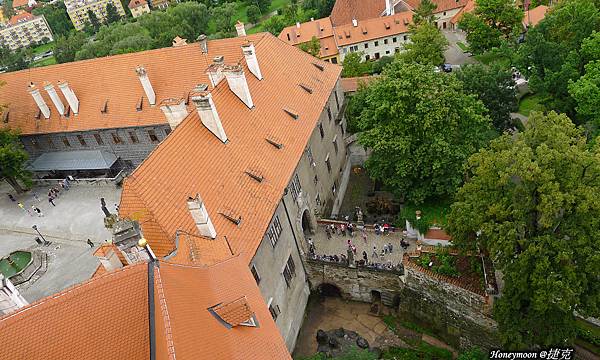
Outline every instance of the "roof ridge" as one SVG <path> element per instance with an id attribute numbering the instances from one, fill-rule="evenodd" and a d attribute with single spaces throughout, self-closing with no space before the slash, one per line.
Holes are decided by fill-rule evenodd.
<path id="1" fill-rule="evenodd" d="M 239 254 L 234 254 L 229 257 L 211 264 L 187 264 L 175 262 L 172 262 L 168 260 L 160 259 L 156 260 L 161 264 L 165 264 L 177 267 L 191 268 L 198 269 L 207 269 L 221 265 L 225 263 L 241 257 L 241 253 L 237 253 Z M 195 237 L 203 238 L 199 236 Z M 210 241 L 215 241 L 214 239 Z"/>
<path id="2" fill-rule="evenodd" d="M 160 312 L 163 319 L 163 329 L 165 332 L 167 351 L 170 359 L 174 359 L 176 358 L 174 341 L 172 335 L 172 331 L 171 322 L 168 310 L 167 300 L 164 294 L 164 288 L 162 282 L 162 278 L 160 272 L 160 266 L 155 266 L 155 278 L 156 290 L 158 294 L 158 299 L 160 307 Z"/>

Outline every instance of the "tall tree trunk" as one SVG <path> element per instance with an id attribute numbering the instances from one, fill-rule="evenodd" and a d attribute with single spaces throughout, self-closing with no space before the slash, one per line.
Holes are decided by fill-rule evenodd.
<path id="1" fill-rule="evenodd" d="M 9 177 L 5 177 L 5 179 L 13 188 L 18 194 L 22 194 L 25 190 L 23 189 L 15 178 Z"/>

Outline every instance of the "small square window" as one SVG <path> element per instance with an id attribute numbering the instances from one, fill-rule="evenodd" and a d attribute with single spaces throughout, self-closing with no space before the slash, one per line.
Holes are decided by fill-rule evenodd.
<path id="1" fill-rule="evenodd" d="M 67 137 L 63 136 L 62 139 L 62 141 L 65 146 L 65 147 L 70 148 L 71 146 L 71 145 Z"/>
<path id="2" fill-rule="evenodd" d="M 408 37 L 409 36 L 405 35 L 403 37 L 404 41 L 407 41 Z"/>
<path id="3" fill-rule="evenodd" d="M 77 138 L 81 145 L 82 146 L 87 147 L 87 144 L 83 136 L 81 135 L 77 135 Z"/>
<path id="4" fill-rule="evenodd" d="M 130 131 L 128 132 L 129 136 L 132 143 L 135 144 L 139 143 L 139 139 L 138 139 L 136 134 L 134 133 L 136 132 Z"/>
<path id="5" fill-rule="evenodd" d="M 374 46 L 378 46 L 378 41 L 375 41 L 374 44 Z"/>
<path id="6" fill-rule="evenodd" d="M 114 145 L 115 144 L 121 144 L 122 142 L 122 140 L 119 135 L 115 132 L 114 132 L 112 133 L 111 133 Z"/>
<path id="7" fill-rule="evenodd" d="M 365 43 L 364 46 L 365 49 L 369 48 L 368 47 L 368 43 Z"/>
<path id="8" fill-rule="evenodd" d="M 384 44 L 388 44 L 388 39 L 384 39 Z"/>
<path id="9" fill-rule="evenodd" d="M 318 124 L 320 125 L 318 125 L 321 138 L 323 139 L 324 137 L 324 131 L 323 127 L 321 123 Z"/>
<path id="10" fill-rule="evenodd" d="M 154 130 L 148 130 L 148 134 L 151 142 L 158 142 L 159 140 Z"/>
<path id="11" fill-rule="evenodd" d="M 98 145 L 104 145 L 103 139 L 102 138 L 100 134 L 94 134 L 94 137 Z"/>
<path id="12" fill-rule="evenodd" d="M 394 42 L 392 43 L 396 43 L 397 41 L 397 37 L 393 37 L 392 41 Z"/>

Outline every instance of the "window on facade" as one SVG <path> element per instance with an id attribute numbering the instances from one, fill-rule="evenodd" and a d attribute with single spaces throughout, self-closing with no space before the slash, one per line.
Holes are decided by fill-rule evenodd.
<path id="1" fill-rule="evenodd" d="M 447 13 L 446 12 L 445 10 L 443 13 L 443 14 L 445 17 Z"/>
<path id="2" fill-rule="evenodd" d="M 170 128 L 166 128 L 165 131 L 165 135 L 168 136 L 170 134 L 171 130 Z"/>
<path id="3" fill-rule="evenodd" d="M 47 141 L 49 148 L 54 149 L 56 149 L 56 147 L 54 143 L 51 138 L 48 138 Z"/>
<path id="4" fill-rule="evenodd" d="M 332 193 L 335 194 L 337 190 L 336 184 L 334 182 L 334 185 L 332 187 Z"/>
<path id="5" fill-rule="evenodd" d="M 384 39 L 384 44 L 388 44 L 388 39 Z"/>
<path id="6" fill-rule="evenodd" d="M 389 50 L 386 50 L 386 55 L 391 53 L 390 52 Z"/>
<path id="7" fill-rule="evenodd" d="M 273 304 L 269 305 L 269 311 L 274 321 L 276 321 L 278 316 L 280 313 L 280 309 L 278 305 L 271 305 Z"/>
<path id="8" fill-rule="evenodd" d="M 318 177 L 316 174 L 314 177 L 314 184 L 316 185 L 318 182 Z"/>
<path id="9" fill-rule="evenodd" d="M 290 192 L 292 197 L 294 201 L 296 201 L 301 191 L 301 187 L 298 175 L 296 174 L 295 174 L 289 187 Z"/>
<path id="10" fill-rule="evenodd" d="M 71 145 L 68 139 L 66 138 L 68 137 L 63 136 L 62 139 L 62 141 L 66 148 L 67 146 L 68 148 L 72 146 Z"/>
<path id="11" fill-rule="evenodd" d="M 365 49 L 369 48 L 368 47 L 368 43 L 365 43 L 364 46 Z"/>
<path id="12" fill-rule="evenodd" d="M 323 127 L 321 123 L 319 123 L 319 130 L 321 138 L 324 138 L 324 131 Z"/>
<path id="13" fill-rule="evenodd" d="M 335 57 L 331 59 L 331 63 L 333 64 L 337 64 L 338 62 L 337 57 L 336 59 Z"/>
<path id="14" fill-rule="evenodd" d="M 339 148 L 338 150 L 337 136 L 338 135 L 336 135 L 333 140 L 333 144 L 335 151 L 336 154 L 338 154 Z"/>
<path id="15" fill-rule="evenodd" d="M 325 160 L 326 165 L 329 172 L 331 172 L 331 166 L 329 156 L 329 154 L 327 154 L 327 156 Z"/>
<path id="16" fill-rule="evenodd" d="M 370 60 L 370 55 L 365 55 L 365 59 L 366 61 Z"/>
<path id="17" fill-rule="evenodd" d="M 111 133 L 114 145 L 115 144 L 121 144 L 122 142 L 122 140 L 119 135 L 115 132 L 114 132 L 112 133 Z"/>
<path id="18" fill-rule="evenodd" d="M 397 41 L 397 37 L 393 37 L 392 40 L 393 43 L 396 43 Z"/>
<path id="19" fill-rule="evenodd" d="M 407 35 L 404 35 L 403 39 L 405 40 L 403 41 L 407 41 L 408 37 Z"/>
<path id="20" fill-rule="evenodd" d="M 379 59 L 380 58 L 380 54 L 379 53 L 375 53 L 375 59 Z"/>
<path id="21" fill-rule="evenodd" d="M 102 138 L 100 134 L 94 134 L 95 141 L 96 141 L 98 145 L 104 145 L 103 139 Z"/>
<path id="22" fill-rule="evenodd" d="M 81 145 L 82 146 L 87 146 L 87 144 L 83 136 L 81 135 L 77 135 L 77 138 Z"/>
<path id="23" fill-rule="evenodd" d="M 378 41 L 375 41 L 374 43 L 374 47 L 375 45 L 377 48 L 378 44 Z"/>
<path id="24" fill-rule="evenodd" d="M 251 272 L 257 284 L 259 284 L 261 280 L 256 268 L 254 265 L 252 265 L 251 270 Z"/>
<path id="25" fill-rule="evenodd" d="M 327 114 L 330 122 L 332 119 L 332 115 L 329 105 L 327 108 Z"/>
<path id="26" fill-rule="evenodd" d="M 334 94 L 336 102 L 336 107 L 339 112 L 339 110 L 340 107 L 338 95 L 336 90 L 335 92 L 334 90 Z"/>
<path id="27" fill-rule="evenodd" d="M 283 275 L 287 286 L 290 287 L 292 278 L 295 276 L 295 265 L 291 255 L 290 255 L 283 270 Z"/>
<path id="28" fill-rule="evenodd" d="M 128 132 L 131 142 L 132 143 L 134 144 L 139 143 L 139 140 L 137 136 L 134 131 L 130 131 Z"/>
<path id="29" fill-rule="evenodd" d="M 151 142 L 158 142 L 159 140 L 154 130 L 148 130 L 148 135 L 150 139 Z"/>
<path id="30" fill-rule="evenodd" d="M 307 157 L 311 166 L 314 166 L 315 163 L 313 154 L 312 153 L 311 147 L 309 146 L 306 151 Z"/>
<path id="31" fill-rule="evenodd" d="M 315 202 L 317 206 L 321 206 L 321 203 L 320 194 L 317 194 L 315 200 Z"/>
<path id="32" fill-rule="evenodd" d="M 267 235 L 273 247 L 274 247 L 277 242 L 282 231 L 282 229 L 280 221 L 278 217 L 279 216 L 275 216 L 272 223 L 269 228 L 267 232 Z"/>
<path id="33" fill-rule="evenodd" d="M 398 53 L 400 50 L 400 48 L 396 47 L 395 49 L 395 53 Z"/>
<path id="34" fill-rule="evenodd" d="M 36 149 L 40 149 L 40 145 L 38 141 L 36 139 L 32 138 L 31 137 L 31 142 L 32 146 Z"/>

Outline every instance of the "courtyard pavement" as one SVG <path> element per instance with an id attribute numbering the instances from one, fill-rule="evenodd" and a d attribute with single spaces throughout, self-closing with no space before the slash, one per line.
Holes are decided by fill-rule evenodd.
<path id="1" fill-rule="evenodd" d="M 373 230 L 366 230 L 367 236 L 367 241 L 365 242 L 362 237 L 360 231 L 355 231 L 353 237 L 334 234 L 331 239 L 327 239 L 325 231 L 325 225 L 319 224 L 316 233 L 310 237 L 313 241 L 315 245 L 315 253 L 318 255 L 338 255 L 342 254 L 346 255 L 348 246 L 347 242 L 349 238 L 357 249 L 356 261 L 362 259 L 362 252 L 366 250 L 369 262 L 382 263 L 396 265 L 401 262 L 404 253 L 416 250 L 416 245 L 415 240 L 407 240 L 409 246 L 406 251 L 399 245 L 402 238 L 402 231 L 400 230 L 388 235 L 377 235 Z M 391 243 L 393 247 L 392 253 L 385 254 L 382 258 L 381 253 L 384 245 Z M 373 246 L 377 247 L 378 257 L 373 257 Z"/>
<path id="2" fill-rule="evenodd" d="M 457 65 L 471 64 L 476 62 L 474 58 L 464 53 L 462 49 L 458 47 L 457 42 L 461 42 L 466 44 L 465 33 L 460 31 L 456 31 L 444 30 L 442 32 L 448 41 L 449 45 L 447 49 L 444 54 L 445 58 L 445 62 L 450 64 Z"/>
<path id="3" fill-rule="evenodd" d="M 104 216 L 100 207 L 100 197 L 104 197 L 109 211 L 114 212 L 114 204 L 119 202 L 121 189 L 110 185 L 93 186 L 75 185 L 68 191 L 62 190 L 59 198 L 55 200 L 56 208 L 47 201 L 48 187 L 37 187 L 25 194 L 17 195 L 6 183 L 0 183 L 0 258 L 6 256 L 12 251 L 39 248 L 48 255 L 48 268 L 45 274 L 32 284 L 24 284 L 18 287 L 24 297 L 31 302 L 55 293 L 90 278 L 100 263 L 93 253 L 98 245 L 111 237 L 111 233 L 104 227 L 103 220 Z M 16 205 L 21 201 L 30 212 L 32 204 L 38 207 L 44 215 L 43 217 L 31 216 Z M 53 243 L 49 246 L 39 247 L 34 238 L 39 236 L 32 228 L 35 224 L 46 240 Z M 93 249 L 85 242 L 90 238 L 95 245 Z M 12 202 L 6 194 L 11 193 L 18 202 Z M 40 201 L 34 199 L 33 190 L 37 193 Z"/>

